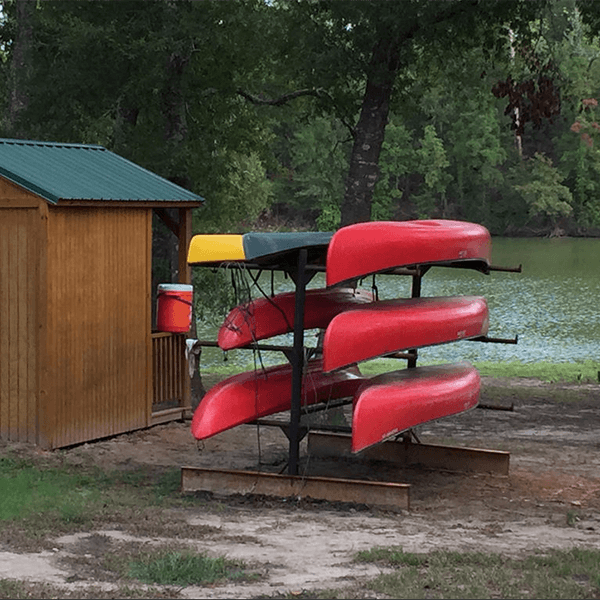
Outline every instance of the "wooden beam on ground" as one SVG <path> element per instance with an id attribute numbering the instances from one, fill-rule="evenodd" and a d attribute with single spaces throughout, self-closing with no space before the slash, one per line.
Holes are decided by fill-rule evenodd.
<path id="1" fill-rule="evenodd" d="M 253 494 L 287 498 L 291 496 L 308 498 L 333 502 L 347 502 L 398 509 L 409 509 L 409 495 L 410 485 L 401 483 L 379 482 L 335 478 L 294 476 L 248 471 L 238 471 L 220 470 L 191 467 L 181 467 L 181 492 L 195 492 L 199 491 L 212 492 L 228 495 L 237 494 Z"/>
<path id="2" fill-rule="evenodd" d="M 308 436 L 308 454 L 313 457 L 322 458 L 336 457 L 359 462 L 380 461 L 404 467 L 420 467 L 458 472 L 472 472 L 508 476 L 510 453 L 503 451 L 422 444 L 402 441 L 388 441 L 367 449 L 358 454 L 351 454 L 351 437 L 347 435 L 315 432 L 310 432 Z"/>
<path id="3" fill-rule="evenodd" d="M 176 420 L 183 420 L 185 416 L 190 410 L 185 407 L 175 407 L 177 408 L 166 409 L 161 411 L 153 412 L 150 418 L 150 425 L 152 426 L 169 422 Z"/>

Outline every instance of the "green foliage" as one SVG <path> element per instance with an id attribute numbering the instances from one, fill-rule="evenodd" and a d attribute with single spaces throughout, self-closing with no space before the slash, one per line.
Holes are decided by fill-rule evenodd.
<path id="1" fill-rule="evenodd" d="M 445 209 L 445 195 L 447 186 L 451 178 L 447 170 L 449 164 L 443 142 L 438 136 L 433 125 L 426 125 L 419 149 L 417 149 L 418 170 L 424 181 L 419 193 L 413 196 L 419 218 L 427 218 L 433 216 L 442 201 Z"/>
<path id="2" fill-rule="evenodd" d="M 490 223 L 496 208 L 493 204 L 495 191 L 503 186 L 504 180 L 503 168 L 508 157 L 508 151 L 503 147 L 502 124 L 501 117 L 490 96 L 485 96 L 476 88 L 476 98 L 459 96 L 456 100 L 462 109 L 457 108 L 455 117 L 447 126 L 447 141 L 446 146 L 450 163 L 449 171 L 453 174 L 453 180 L 448 187 L 448 196 L 456 198 L 459 207 L 452 212 L 471 215 L 471 221 Z"/>
<path id="3" fill-rule="evenodd" d="M 19 78 L 27 101 L 17 124 L 20 137 L 101 144 L 203 195 L 207 202 L 195 224 L 197 231 L 241 231 L 255 226 L 256 217 L 275 201 L 316 219 L 318 229 L 337 228 L 351 151 L 351 136 L 361 110 L 373 47 L 380 40 L 404 39 L 401 48 L 371 213 L 374 219 L 438 216 L 459 217 L 488 224 L 499 233 L 522 226 L 531 214 L 552 221 L 568 214 L 574 225 L 600 226 L 600 164 L 594 108 L 581 102 L 595 97 L 600 84 L 599 12 L 592 2 L 488 0 L 472 5 L 466 2 L 293 2 L 289 0 L 233 2 L 122 1 L 118 2 L 38 2 L 29 24 L 30 52 Z M 503 114 L 507 101 L 496 99 L 490 91 L 499 80 L 534 81 L 546 65 L 552 65 L 553 83 L 560 91 L 561 118 L 526 127 L 522 140 L 525 157 L 547 156 L 564 177 L 538 157 L 527 160 L 532 179 L 517 180 L 511 114 Z M 16 1 L 5 1 L 0 22 L 0 81 L 4 83 L 0 97 L 6 115 L 13 92 L 13 67 L 19 63 Z M 3 135 L 11 135 L 6 119 Z M 579 132 L 568 129 L 578 122 Z"/>
<path id="4" fill-rule="evenodd" d="M 600 225 L 600 203 L 598 199 L 600 191 L 600 126 L 597 120 L 597 100 L 593 98 L 587 98 L 582 101 L 581 109 L 568 132 L 563 135 L 560 141 L 562 149 L 561 168 L 573 192 L 573 203 L 575 215 L 578 221 L 586 225 Z"/>
<path id="5" fill-rule="evenodd" d="M 236 293 L 232 284 L 231 273 L 221 269 L 215 271 L 204 268 L 195 268 L 192 272 L 192 281 L 194 289 L 194 310 L 196 319 L 215 325 L 220 325 L 230 308 L 236 305 Z"/>
<path id="6" fill-rule="evenodd" d="M 341 211 L 340 206 L 332 202 L 332 203 L 322 206 L 320 214 L 317 218 L 316 223 L 317 229 L 320 231 L 334 231 L 339 228 L 341 217 Z"/>
<path id="7" fill-rule="evenodd" d="M 215 210 L 207 210 L 207 228 L 227 228 L 252 219 L 270 203 L 271 194 L 265 176 L 264 161 L 268 155 L 269 121 L 238 95 L 236 90 L 254 77 L 267 49 L 256 30 L 263 30 L 264 3 L 179 2 L 175 3 L 153 0 L 144 3 L 126 0 L 122 2 L 64 3 L 38 3 L 33 37 L 34 49 L 27 109 L 22 116 L 22 133 L 30 138 L 102 144 L 134 161 L 203 195 Z"/>
<path id="8" fill-rule="evenodd" d="M 398 119 L 392 119 L 386 128 L 385 139 L 383 143 L 380 159 L 380 177 L 376 186 L 373 199 L 372 214 L 372 220 L 388 220 L 393 218 L 395 206 L 400 200 L 408 184 L 408 177 L 417 170 L 418 158 L 414 146 L 413 135 L 402 122 L 398 123 Z"/>
<path id="9" fill-rule="evenodd" d="M 271 183 L 266 177 L 265 170 L 256 152 L 244 155 L 232 151 L 228 156 L 224 166 L 224 172 L 219 190 L 214 192 L 202 217 L 203 232 L 215 231 L 219 229 L 230 231 L 248 228 L 262 212 L 269 208 L 273 197 Z"/>
<path id="10" fill-rule="evenodd" d="M 325 231 L 338 229 L 340 219 L 340 206 L 344 191 L 344 177 L 348 167 L 348 134 L 338 121 L 331 118 L 317 117 L 309 123 L 294 121 L 290 122 L 282 133 L 288 140 L 285 150 L 281 150 L 279 172 L 274 181 L 279 201 L 293 206 L 303 212 L 312 211 L 318 215 L 316 223 L 317 229 Z"/>
<path id="11" fill-rule="evenodd" d="M 539 215 L 553 219 L 562 216 L 568 216 L 572 211 L 573 197 L 568 187 L 562 185 L 563 178 L 559 172 L 553 165 L 551 160 L 537 152 L 526 164 L 527 183 L 516 186 L 529 208 L 529 214 L 534 217 Z"/>

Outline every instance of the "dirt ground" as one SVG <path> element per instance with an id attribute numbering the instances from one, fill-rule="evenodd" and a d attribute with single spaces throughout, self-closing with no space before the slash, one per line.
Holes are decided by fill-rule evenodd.
<path id="1" fill-rule="evenodd" d="M 166 544 L 175 541 L 211 554 L 242 560 L 258 575 L 254 580 L 200 588 L 194 587 L 172 590 L 165 597 L 194 598 L 245 598 L 263 595 L 294 595 L 304 590 L 359 586 L 382 571 L 380 566 L 353 562 L 355 552 L 378 546 L 400 545 L 406 552 L 426 552 L 438 549 L 499 552 L 513 556 L 551 548 L 600 547 L 600 384 L 560 385 L 528 380 L 484 379 L 481 403 L 515 410 L 476 410 L 421 427 L 416 431 L 422 442 L 510 451 L 510 472 L 508 477 L 415 470 L 386 469 L 371 465 L 361 477 L 411 483 L 411 509 L 398 512 L 363 505 L 337 504 L 293 498 L 281 500 L 252 496 L 218 497 L 202 494 L 190 508 L 166 511 L 160 516 L 181 526 L 157 531 L 115 524 L 109 528 L 55 538 L 51 548 L 33 552 L 15 552 L 0 544 L 0 577 L 43 582 L 74 590 L 91 584 L 110 591 L 118 584 L 90 567 L 100 554 L 126 543 Z M 164 469 L 183 466 L 278 471 L 285 469 L 288 442 L 279 429 L 260 427 L 260 439 L 255 426 L 242 426 L 199 444 L 192 439 L 188 423 L 177 422 L 67 450 L 69 462 L 91 461 L 106 468 L 134 469 L 145 464 Z M 339 475 L 347 465 L 337 464 L 331 476 Z M 362 597 L 377 597 L 363 590 Z"/>

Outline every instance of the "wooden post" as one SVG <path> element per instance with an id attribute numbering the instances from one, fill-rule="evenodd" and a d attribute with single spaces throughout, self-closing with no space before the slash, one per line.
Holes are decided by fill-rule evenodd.
<path id="1" fill-rule="evenodd" d="M 304 366 L 304 314 L 306 290 L 306 267 L 308 253 L 306 247 L 299 250 L 297 266 L 295 301 L 293 354 L 291 392 L 290 430 L 289 439 L 289 460 L 288 471 L 290 475 L 295 476 L 298 472 L 299 448 L 300 439 L 299 433 L 302 391 L 302 382 Z"/>
<path id="2" fill-rule="evenodd" d="M 187 261 L 187 254 L 192 235 L 192 209 L 188 208 L 183 208 L 178 210 L 179 215 L 178 248 L 178 281 L 182 284 L 192 284 L 192 273 L 191 268 Z M 182 408 L 192 409 L 192 381 L 188 374 L 187 363 L 182 371 L 183 383 L 183 389 Z M 192 306 L 192 337 L 196 336 L 195 317 L 194 312 Z M 197 378 L 199 378 L 199 373 L 196 374 Z"/>
<path id="3" fill-rule="evenodd" d="M 187 254 L 192 235 L 192 209 L 186 208 L 184 209 L 179 209 L 179 224 L 178 247 L 178 282 L 182 284 L 191 284 L 191 268 L 187 262 Z"/>

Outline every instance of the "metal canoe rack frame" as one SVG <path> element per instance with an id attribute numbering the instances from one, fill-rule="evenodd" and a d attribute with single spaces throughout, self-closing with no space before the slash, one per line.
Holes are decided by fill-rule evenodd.
<path id="1" fill-rule="evenodd" d="M 416 466 L 441 470 L 484 473 L 503 476 L 508 475 L 510 453 L 501 451 L 422 444 L 412 431 L 405 433 L 400 440 L 387 441 L 356 456 L 351 454 L 349 428 L 332 426 L 311 426 L 310 430 L 301 424 L 302 408 L 301 398 L 303 371 L 307 357 L 303 329 L 306 288 L 316 273 L 325 271 L 324 257 L 317 256 L 306 247 L 301 247 L 270 263 L 245 261 L 240 265 L 230 262 L 225 263 L 229 268 L 239 266 L 249 270 L 270 271 L 284 271 L 295 282 L 295 309 L 292 347 L 253 343 L 245 348 L 282 352 L 292 365 L 291 406 L 289 422 L 277 419 L 260 419 L 254 423 L 280 428 L 289 440 L 288 475 L 279 475 L 254 471 L 235 471 L 182 467 L 181 474 L 182 492 L 207 491 L 227 494 L 248 493 L 261 494 L 281 497 L 300 496 L 337 502 L 355 502 L 407 510 L 410 505 L 408 484 L 303 476 L 298 475 L 301 441 L 308 434 L 308 449 L 311 456 L 323 458 L 334 457 L 358 463 L 376 461 L 402 467 Z M 393 269 L 380 274 L 407 275 L 412 277 L 411 297 L 416 298 L 421 296 L 421 281 L 432 265 L 417 265 L 411 268 Z M 406 359 L 408 368 L 416 367 L 418 351 L 415 349 L 388 355 L 393 358 Z M 517 344 L 518 338 L 493 338 L 486 335 L 470 340 L 487 343 Z M 521 273 L 521 267 L 502 267 L 490 265 L 488 271 Z M 347 401 L 338 401 L 335 405 L 310 407 L 303 412 L 313 412 L 347 404 Z M 218 346 L 215 341 L 199 341 L 202 346 Z M 482 405 L 481 408 L 507 410 L 513 408 Z M 206 266 L 222 266 L 213 262 Z"/>

